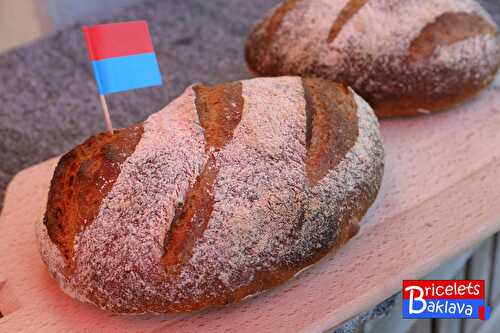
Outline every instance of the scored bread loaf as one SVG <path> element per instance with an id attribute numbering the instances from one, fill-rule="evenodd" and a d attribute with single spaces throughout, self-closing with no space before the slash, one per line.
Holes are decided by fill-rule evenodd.
<path id="1" fill-rule="evenodd" d="M 251 72 L 259 76 L 295 75 L 321 77 L 348 84 L 371 105 L 378 116 L 408 116 L 442 110 L 451 107 L 472 97 L 493 81 L 500 64 L 500 44 L 496 25 L 491 18 L 475 0 L 287 0 L 269 12 L 256 26 L 247 39 L 245 53 L 248 66 Z"/>
<path id="2" fill-rule="evenodd" d="M 63 290 L 77 299 L 117 313 L 158 313 L 188 311 L 235 302 L 282 283 L 355 235 L 358 222 L 376 198 L 383 171 L 383 151 L 377 119 L 368 104 L 346 86 L 319 79 L 302 79 L 297 76 L 239 81 L 212 86 L 198 85 L 190 87 L 178 98 L 142 123 L 110 134 L 104 133 L 93 136 L 61 158 L 52 178 L 45 218 L 36 225 L 42 258 Z"/>

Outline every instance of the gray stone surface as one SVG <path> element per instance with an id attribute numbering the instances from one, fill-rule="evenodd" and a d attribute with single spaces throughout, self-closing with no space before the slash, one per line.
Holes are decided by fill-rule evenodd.
<path id="1" fill-rule="evenodd" d="M 29 166 L 65 152 L 91 135 L 104 129 L 104 123 L 100 112 L 95 85 L 81 32 L 81 25 L 77 24 L 46 39 L 16 50 L 0 55 L 0 203 L 7 183 L 16 172 Z M 113 20 L 148 19 L 164 82 L 163 86 L 113 95 L 108 98 L 110 110 L 115 127 L 124 127 L 142 120 L 168 103 L 189 85 L 196 82 L 215 83 L 249 77 L 243 60 L 243 45 L 245 37 L 254 22 L 268 9 L 275 5 L 280 0 L 209 0 L 171 0 L 167 1 L 149 1 L 130 7 L 103 21 Z M 384 312 L 393 303 L 389 300 L 347 324 L 341 331 L 355 331 L 363 321 Z M 500 0 L 483 0 L 484 5 L 500 23 Z"/>
<path id="2" fill-rule="evenodd" d="M 489 13 L 498 25 L 500 25 L 500 0 L 479 0 L 479 2 Z"/>
<path id="3" fill-rule="evenodd" d="M 95 85 L 81 32 L 81 25 L 77 24 L 48 38 L 19 49 L 0 55 L 0 203 L 9 180 L 18 171 L 26 167 L 67 151 L 90 135 L 105 129 L 100 112 Z M 167 1 L 147 1 L 130 7 L 103 21 L 114 20 L 147 19 L 149 23 L 164 80 L 163 86 L 108 96 L 110 110 L 115 127 L 123 127 L 142 120 L 165 105 L 178 95 L 190 84 L 197 82 L 214 83 L 245 78 L 249 77 L 243 60 L 243 43 L 247 33 L 255 21 L 268 9 L 277 4 L 280 0 L 210 0 L 171 0 Z M 483 0 L 484 7 L 500 22 L 500 0 Z"/>
<path id="4" fill-rule="evenodd" d="M 53 30 L 59 30 L 71 26 L 76 22 L 84 22 L 91 18 L 99 19 L 108 17 L 111 13 L 115 13 L 134 4 L 141 2 L 145 0 L 91 0 L 79 1 L 57 0 L 43 0 L 43 6 L 52 24 Z"/>
<path id="5" fill-rule="evenodd" d="M 44 40 L 33 43 L 23 48 L 0 55 L 0 194 L 4 190 L 8 182 L 17 171 L 68 150 L 89 136 L 105 129 L 99 107 L 95 84 L 83 39 L 80 25 L 75 25 Z M 279 0 L 225 1 L 170 0 L 166 1 L 148 1 L 128 8 L 108 20 L 148 19 L 164 82 L 162 86 L 112 95 L 108 99 L 111 115 L 115 127 L 123 127 L 142 120 L 168 103 L 189 85 L 196 82 L 215 83 L 248 77 L 243 58 L 243 44 L 245 36 L 255 20 L 265 11 L 276 4 Z"/>

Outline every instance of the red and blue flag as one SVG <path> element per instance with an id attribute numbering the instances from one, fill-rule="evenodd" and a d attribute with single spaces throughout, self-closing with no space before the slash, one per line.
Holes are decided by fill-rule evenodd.
<path id="1" fill-rule="evenodd" d="M 83 28 L 89 55 L 97 84 L 99 93 L 103 95 L 140 88 L 161 85 L 162 81 L 158 63 L 154 51 L 146 20 L 105 24 L 101 24 Z"/>

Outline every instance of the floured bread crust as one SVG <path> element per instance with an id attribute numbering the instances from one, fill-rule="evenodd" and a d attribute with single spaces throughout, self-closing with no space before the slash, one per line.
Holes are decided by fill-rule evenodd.
<path id="1" fill-rule="evenodd" d="M 321 77 L 348 84 L 371 104 L 378 116 L 407 116 L 446 109 L 472 97 L 493 81 L 500 64 L 500 40 L 495 23 L 475 0 L 288 0 L 271 11 L 256 26 L 248 38 L 246 45 L 246 58 L 249 68 L 255 75 L 264 76 L 295 75 Z"/>
<path id="2" fill-rule="evenodd" d="M 376 198 L 383 171 L 383 150 L 377 121 L 369 105 L 345 86 L 318 79 L 302 79 L 297 76 L 240 81 L 213 86 L 198 85 L 188 88 L 181 96 L 141 124 L 122 130 L 112 138 L 103 134 L 93 137 L 64 156 L 57 167 L 51 186 L 45 219 L 36 226 L 43 260 L 64 291 L 82 301 L 92 303 L 103 309 L 121 313 L 159 313 L 189 311 L 235 302 L 280 284 L 344 243 L 357 232 L 357 223 Z M 93 193 L 91 201 L 82 199 L 85 193 Z M 121 156 L 106 154 L 111 149 Z"/>

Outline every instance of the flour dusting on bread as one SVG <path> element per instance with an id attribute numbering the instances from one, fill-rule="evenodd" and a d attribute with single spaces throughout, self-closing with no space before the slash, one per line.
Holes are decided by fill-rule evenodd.
<path id="1" fill-rule="evenodd" d="M 474 95 L 492 81 L 500 63 L 500 40 L 495 23 L 479 4 L 473 0 L 319 0 L 301 0 L 282 19 L 280 25 L 272 36 L 267 36 L 267 27 L 273 16 L 272 11 L 260 22 L 249 36 L 246 45 L 247 62 L 252 72 L 261 76 L 294 75 L 322 77 L 347 84 L 368 101 L 379 116 L 402 115 L 414 115 L 421 108 L 437 111 L 454 105 Z M 425 51 L 422 55 L 416 56 L 415 40 Z M 443 81 L 454 82 L 444 86 Z"/>
<path id="2" fill-rule="evenodd" d="M 180 97 L 144 123 L 144 133 L 133 154 L 126 160 L 112 189 L 103 201 L 97 219 L 78 235 L 76 243 L 76 271 L 68 277 L 59 274 L 60 256 L 41 226 L 39 233 L 44 259 L 64 290 L 77 298 L 111 311 L 133 313 L 184 311 L 228 303 L 262 291 L 287 279 L 351 237 L 347 232 L 350 221 L 361 218 L 376 196 L 382 175 L 383 151 L 376 119 L 370 107 L 352 91 L 357 107 L 359 134 L 354 145 L 340 162 L 312 187 L 307 182 L 305 170 L 306 149 L 305 140 L 306 123 L 304 90 L 301 77 L 283 77 L 242 81 L 243 112 L 231 140 L 219 150 L 207 150 L 203 130 L 194 106 L 195 93 L 191 87 Z M 190 186 L 196 181 L 210 153 L 214 154 L 218 172 L 213 188 L 213 209 L 206 230 L 196 242 L 191 256 L 178 274 L 170 274 L 162 264 L 165 237 L 174 218 L 176 207 L 183 204 Z"/>

